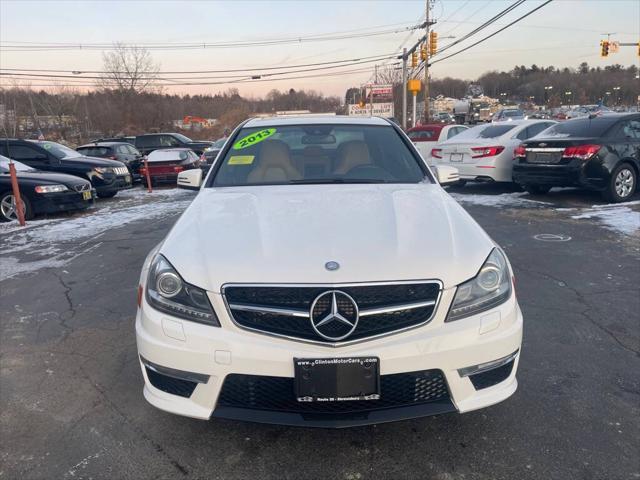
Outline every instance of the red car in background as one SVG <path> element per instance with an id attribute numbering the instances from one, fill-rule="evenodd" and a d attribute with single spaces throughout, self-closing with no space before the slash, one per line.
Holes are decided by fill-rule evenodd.
<path id="1" fill-rule="evenodd" d="M 147 183 L 147 168 L 152 185 L 160 183 L 177 183 L 178 174 L 183 171 L 196 168 L 200 168 L 200 158 L 193 150 L 186 148 L 176 148 L 172 149 L 162 149 L 151 152 L 147 157 L 146 166 L 143 165 L 139 170 L 145 184 Z"/>

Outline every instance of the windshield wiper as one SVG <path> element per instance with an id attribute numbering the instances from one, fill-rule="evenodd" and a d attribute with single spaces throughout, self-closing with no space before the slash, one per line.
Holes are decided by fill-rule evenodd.
<path id="1" fill-rule="evenodd" d="M 370 184 L 388 183 L 384 180 L 380 179 L 349 179 L 333 178 L 331 179 L 309 179 L 291 180 L 287 182 L 290 184 L 357 184 L 355 183 L 362 184 Z"/>

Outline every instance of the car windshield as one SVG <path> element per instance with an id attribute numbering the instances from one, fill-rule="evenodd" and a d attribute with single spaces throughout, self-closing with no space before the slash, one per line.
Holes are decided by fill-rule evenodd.
<path id="1" fill-rule="evenodd" d="M 573 137 L 600 137 L 611 127 L 614 122 L 610 118 L 602 117 L 591 118 L 587 117 L 580 117 L 580 118 L 558 123 L 549 128 L 537 137 L 558 137 L 562 138 Z"/>
<path id="2" fill-rule="evenodd" d="M 77 158 L 82 156 L 82 154 L 70 148 L 58 143 L 46 141 L 37 142 L 38 146 L 39 145 L 50 153 L 58 159 L 62 159 Z"/>
<path id="3" fill-rule="evenodd" d="M 10 162 L 9 158 L 0 155 L 0 173 L 9 173 L 9 162 Z M 17 172 L 32 172 L 36 170 L 22 163 L 13 160 L 13 163 Z"/>
<path id="4" fill-rule="evenodd" d="M 524 113 L 518 110 L 505 110 L 507 111 L 503 111 L 502 116 L 507 117 L 519 117 L 524 116 Z"/>
<path id="5" fill-rule="evenodd" d="M 104 157 L 111 154 L 111 149 L 108 147 L 95 146 L 91 147 L 80 147 L 76 150 L 86 156 Z"/>
<path id="6" fill-rule="evenodd" d="M 179 139 L 183 142 L 185 143 L 189 143 L 193 141 L 189 138 L 181 134 L 177 133 L 176 132 L 173 136 Z"/>
<path id="7" fill-rule="evenodd" d="M 509 124 L 503 125 L 480 125 L 469 129 L 455 136 L 455 141 L 465 140 L 497 138 L 503 135 L 516 127 L 511 121 Z"/>
<path id="8" fill-rule="evenodd" d="M 282 184 L 364 183 L 418 183 L 424 181 L 427 174 L 414 154 L 392 126 L 320 124 L 316 125 L 298 125 L 254 128 L 244 128 L 234 138 L 210 185 L 215 186 L 232 186 Z"/>

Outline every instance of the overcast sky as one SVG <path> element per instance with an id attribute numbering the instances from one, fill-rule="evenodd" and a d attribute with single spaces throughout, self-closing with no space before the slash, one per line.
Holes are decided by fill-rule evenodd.
<path id="1" fill-rule="evenodd" d="M 424 0 L 356 1 L 176 1 L 58 1 L 0 0 L 0 40 L 4 47 L 0 52 L 0 68 L 27 68 L 73 70 L 98 70 L 102 68 L 102 52 L 98 50 L 32 51 L 9 51 L 8 42 L 30 42 L 52 44 L 56 42 L 89 43 L 184 43 L 231 42 L 260 39 L 277 39 L 347 31 L 356 32 L 401 29 L 412 22 L 418 24 L 424 12 Z M 576 66 L 582 62 L 603 66 L 614 63 L 626 65 L 638 64 L 637 47 L 621 47 L 620 52 L 602 60 L 599 56 L 599 42 L 604 32 L 615 32 L 611 37 L 624 42 L 637 42 L 640 37 L 640 0 L 556 0 L 534 14 L 479 46 L 432 67 L 432 77 L 451 76 L 472 79 L 489 70 L 510 69 L 515 65 Z M 362 38 L 265 46 L 152 51 L 164 71 L 208 70 L 265 67 L 320 62 L 394 53 L 405 41 L 407 46 L 412 45 L 421 33 L 400 32 Z M 511 4 L 515 0 L 437 0 L 432 11 L 438 22 L 435 28 L 441 37 L 452 36 L 460 37 Z M 173 93 L 212 93 L 236 86 L 242 94 L 260 96 L 273 88 L 304 88 L 342 96 L 347 87 L 361 84 L 369 79 L 370 71 L 324 77 L 245 84 L 201 86 L 175 86 L 166 91 Z M 478 40 L 540 4 L 543 0 L 530 0 L 493 25 L 472 38 Z M 439 45 L 445 45 L 455 40 L 442 38 Z M 363 67 L 353 66 L 342 69 L 347 70 Z"/>

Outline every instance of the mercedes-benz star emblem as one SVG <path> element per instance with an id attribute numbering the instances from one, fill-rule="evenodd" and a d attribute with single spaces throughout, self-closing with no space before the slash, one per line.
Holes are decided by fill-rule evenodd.
<path id="1" fill-rule="evenodd" d="M 359 316 L 357 304 L 353 298 L 344 292 L 337 290 L 332 290 L 321 293 L 313 302 L 310 311 L 310 316 L 311 326 L 317 334 L 326 340 L 333 341 L 339 341 L 344 339 L 351 335 L 356 328 L 358 323 Z"/>
<path id="2" fill-rule="evenodd" d="M 325 268 L 330 271 L 334 271 L 339 269 L 340 266 L 338 262 L 333 261 L 329 261 L 325 263 Z"/>

